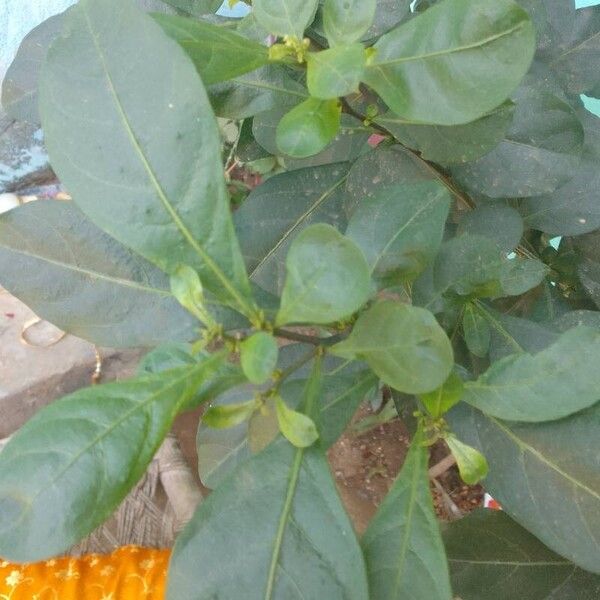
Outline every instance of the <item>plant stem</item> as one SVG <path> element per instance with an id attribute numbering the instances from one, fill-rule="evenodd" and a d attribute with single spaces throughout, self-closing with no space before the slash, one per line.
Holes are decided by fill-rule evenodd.
<path id="1" fill-rule="evenodd" d="M 339 334 L 324 338 L 316 336 L 307 335 L 284 329 L 276 328 L 273 333 L 278 337 L 298 342 L 311 344 L 317 346 L 330 346 L 342 340 L 345 336 L 345 334 Z"/>

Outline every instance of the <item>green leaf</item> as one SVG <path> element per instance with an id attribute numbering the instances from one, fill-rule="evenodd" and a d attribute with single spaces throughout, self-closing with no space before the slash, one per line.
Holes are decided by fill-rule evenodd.
<path id="1" fill-rule="evenodd" d="M 276 326 L 288 323 L 318 323 L 327 324 L 350 316 L 366 303 L 371 293 L 370 271 L 361 250 L 351 241 L 328 224 L 317 224 L 309 227 L 300 233 L 294 240 L 289 250 L 286 262 L 287 275 L 281 298 L 281 307 L 276 318 Z"/>
<path id="2" fill-rule="evenodd" d="M 399 145 L 390 146 L 380 145 L 374 150 L 360 157 L 351 167 L 346 184 L 346 190 L 349 195 L 347 203 L 347 209 L 350 215 L 361 205 L 365 198 L 370 198 L 379 194 L 383 188 L 404 184 L 412 184 L 436 179 L 432 170 L 422 161 L 411 152 Z"/>
<path id="3" fill-rule="evenodd" d="M 153 17 L 163 29 L 167 35 L 176 41 L 186 52 L 196 67 L 205 85 L 209 85 L 228 80 L 259 68 L 268 63 L 268 48 L 223 27 L 203 21 L 177 16 L 154 14 Z"/>
<path id="4" fill-rule="evenodd" d="M 16 562 L 33 562 L 62 553 L 106 520 L 145 471 L 178 413 L 204 379 L 206 372 L 225 359 L 221 353 L 201 364 L 183 367 L 133 380 L 91 387 L 74 393 L 44 408 L 13 436 L 0 455 L 0 552 L 3 557 Z"/>
<path id="5" fill-rule="evenodd" d="M 438 163 L 445 166 L 464 163 L 476 160 L 490 151 L 502 141 L 513 119 L 514 107 L 512 103 L 505 103 L 486 115 L 473 122 L 464 125 L 446 126 L 414 125 L 406 124 L 405 120 L 397 117 L 391 112 L 376 118 L 375 122 L 383 126 L 405 145 L 418 150 L 425 159 Z"/>
<path id="6" fill-rule="evenodd" d="M 253 5 L 253 13 L 258 23 L 269 32 L 281 36 L 295 36 L 301 39 L 305 30 L 314 18 L 318 5 L 318 0 L 254 0 Z"/>
<path id="7" fill-rule="evenodd" d="M 349 337 L 331 348 L 333 353 L 346 358 L 357 358 L 365 361 L 384 382 L 402 392 L 414 394 L 422 394 L 436 389 L 448 378 L 453 365 L 453 354 L 450 342 L 444 331 L 429 311 L 398 302 L 388 300 L 377 303 L 359 317 Z"/>
<path id="8" fill-rule="evenodd" d="M 208 90 L 211 104 L 217 116 L 232 119 L 244 119 L 275 108 L 293 106 L 305 100 L 308 96 L 305 87 L 293 79 L 288 68 L 277 64 L 270 64 L 229 81 L 213 85 Z"/>
<path id="9" fill-rule="evenodd" d="M 146 355 L 138 367 L 137 374 L 141 376 L 167 371 L 179 367 L 206 363 L 203 381 L 196 389 L 189 401 L 182 406 L 182 410 L 192 410 L 204 402 L 213 400 L 222 394 L 246 381 L 244 374 L 239 366 L 227 361 L 213 361 L 211 354 L 204 352 L 194 355 L 189 344 L 176 344 L 172 343 L 160 346 Z"/>
<path id="10" fill-rule="evenodd" d="M 464 385 L 462 380 L 456 372 L 452 371 L 444 383 L 434 391 L 420 395 L 419 398 L 432 417 L 436 418 L 440 418 L 462 399 L 464 391 Z"/>
<path id="11" fill-rule="evenodd" d="M 358 91 L 359 84 L 363 76 L 366 59 L 365 49 L 361 44 L 356 44 L 336 46 L 332 48 L 318 52 L 307 53 L 307 85 L 311 96 L 321 99 L 330 99 L 348 95 Z"/>
<path id="12" fill-rule="evenodd" d="M 348 171 L 347 165 L 335 164 L 320 167 L 303 169 L 289 173 L 283 173 L 270 178 L 251 192 L 234 216 L 237 234 L 251 279 L 271 292 L 279 294 L 283 287 L 285 272 L 285 260 L 291 243 L 295 236 L 312 223 L 327 223 L 341 230 L 346 228 L 346 215 L 344 209 L 344 184 Z"/>
<path id="13" fill-rule="evenodd" d="M 350 115 L 341 114 L 340 128 L 335 138 L 323 151 L 315 155 L 301 159 L 295 159 L 285 156 L 278 156 L 279 163 L 284 165 L 286 171 L 290 171 L 303 168 L 355 160 L 365 149 L 372 130 L 367 128 L 359 121 Z M 253 121 L 252 131 L 257 142 L 272 155 L 281 155 L 276 140 L 276 130 L 279 123 L 287 111 L 286 107 L 258 114 Z"/>
<path id="14" fill-rule="evenodd" d="M 367 565 L 371 600 L 400 600 L 407 598 L 418 600 L 451 600 L 452 596 L 445 553 L 429 487 L 428 466 L 428 449 L 422 445 L 422 435 L 420 431 L 412 441 L 410 449 L 398 478 L 376 513 L 363 537 L 361 542 Z"/>
<path id="15" fill-rule="evenodd" d="M 374 0 L 325 0 L 323 10 L 323 28 L 330 46 L 349 44 L 360 40 L 373 23 L 378 2 Z"/>
<path id="16" fill-rule="evenodd" d="M 452 198 L 446 188 L 433 180 L 419 183 L 390 186 L 383 188 L 373 196 L 365 198 L 352 215 L 345 235 L 351 239 L 362 249 L 373 274 L 379 280 L 396 282 L 407 279 L 413 279 L 423 271 L 427 265 L 435 256 L 440 246 Z"/>
<path id="17" fill-rule="evenodd" d="M 203 415 L 202 420 L 207 426 L 216 429 L 222 429 L 234 427 L 248 420 L 258 408 L 257 400 L 253 399 L 239 404 L 229 404 L 222 406 L 218 406 L 210 407 Z"/>
<path id="18" fill-rule="evenodd" d="M 287 600 L 294 597 L 358 600 L 368 600 L 368 594 L 364 562 L 349 520 L 337 495 L 325 456 L 317 444 L 309 449 L 296 448 L 280 437 L 260 453 L 239 466 L 200 506 L 190 523 L 178 538 L 172 558 L 167 598 L 197 600 L 216 596 L 254 600 Z M 313 415 L 311 407 L 318 399 L 318 367 L 305 391 L 305 414 Z"/>
<path id="19" fill-rule="evenodd" d="M 0 283 L 40 316 L 66 331 L 102 346 L 119 347 L 151 347 L 167 341 L 184 341 L 194 339 L 199 323 L 182 308 L 170 292 L 168 277 L 151 264 L 125 247 L 92 224 L 72 203 L 46 201 L 27 203 L 0 216 Z"/>
<path id="20" fill-rule="evenodd" d="M 452 174 L 459 183 L 476 192 L 494 198 L 538 196 L 552 192 L 572 178 L 580 163 L 584 139 L 583 127 L 575 112 L 571 107 L 556 96 L 524 85 L 513 97 L 516 104 L 513 122 L 503 141 L 490 152 L 475 162 L 452 168 Z"/>
<path id="21" fill-rule="evenodd" d="M 516 209 L 502 204 L 490 204 L 478 206 L 475 210 L 466 212 L 458 224 L 457 235 L 480 235 L 495 241 L 502 251 L 509 252 L 515 249 L 521 240 L 524 229 L 523 220 Z"/>
<path id="22" fill-rule="evenodd" d="M 559 419 L 591 406 L 600 400 L 600 373 L 595 365 L 600 347 L 600 333 L 582 325 L 563 334 L 549 347 L 534 355 L 524 353 L 509 356 L 495 363 L 476 381 L 466 383 L 464 400 L 488 414 L 504 419 L 518 421 L 549 421 Z"/>
<path id="23" fill-rule="evenodd" d="M 576 250 L 581 257 L 581 261 L 578 267 L 577 271 L 582 284 L 592 301 L 600 308 L 600 230 L 586 235 L 577 237 L 573 241 Z"/>
<path id="24" fill-rule="evenodd" d="M 248 421 L 243 421 L 238 425 L 225 429 L 215 429 L 205 424 L 201 421 L 197 431 L 196 442 L 198 461 L 198 471 L 201 482 L 210 489 L 216 489 L 227 475 L 239 465 L 251 456 L 248 440 Z M 253 386 L 247 384 L 229 390 L 215 399 L 211 406 L 225 408 L 231 405 L 239 405 L 246 402 L 255 395 L 256 391 Z M 252 414 L 253 418 L 257 413 Z"/>
<path id="25" fill-rule="evenodd" d="M 316 154 L 326 148 L 333 140 L 337 134 L 340 126 L 341 112 L 341 107 L 338 100 L 321 100 L 314 98 L 309 98 L 291 110 L 282 118 L 277 127 L 276 136 L 277 145 L 281 152 L 295 158 L 304 158 Z"/>
<path id="26" fill-rule="evenodd" d="M 561 23 L 559 42 L 550 53 L 551 57 L 550 65 L 565 84 L 567 91 L 571 94 L 586 94 L 596 97 L 600 97 L 600 76 L 596 67 L 600 56 L 600 9 L 597 5 L 576 10 L 573 21 L 569 22 L 567 27 Z"/>
<path id="27" fill-rule="evenodd" d="M 182 265 L 175 270 L 171 276 L 170 281 L 171 292 L 178 302 L 205 325 L 209 325 L 212 321 L 205 308 L 203 288 L 197 272 L 187 265 Z"/>
<path id="28" fill-rule="evenodd" d="M 39 75 L 49 47 L 62 31 L 65 13 L 49 18 L 30 31 L 21 43 L 15 58 L 8 69 L 2 83 L 2 106 L 8 115 L 17 120 L 24 120 L 33 123 L 39 123 L 38 102 L 38 85 Z"/>
<path id="29" fill-rule="evenodd" d="M 461 403 L 449 413 L 448 419 L 452 428 L 465 442 L 481 451 L 489 461 L 489 472 L 485 484 L 487 490 L 497 499 L 508 514 L 550 548 L 585 569 L 600 574 L 600 554 L 597 549 L 600 536 L 600 485 L 596 443 L 592 443 L 600 426 L 600 404 L 564 419 L 541 424 L 525 423 L 507 423 L 481 413 Z"/>
<path id="30" fill-rule="evenodd" d="M 522 200 L 519 207 L 528 226 L 545 232 L 552 235 L 569 235 L 576 236 L 591 232 L 600 227 L 600 208 L 597 199 L 597 191 L 600 186 L 600 118 L 586 111 L 580 110 L 578 115 L 584 125 L 585 135 L 584 150 L 580 164 L 574 171 L 570 180 L 552 193 Z"/>
<path id="31" fill-rule="evenodd" d="M 377 52 L 367 69 L 365 82 L 378 92 L 393 112 L 404 119 L 417 123 L 447 125 L 461 125 L 477 119 L 495 108 L 508 98 L 528 70 L 535 50 L 535 40 L 533 27 L 526 12 L 510 0 L 480 0 L 475 14 L 470 0 L 445 0 L 380 38 L 374 47 Z"/>
<path id="32" fill-rule="evenodd" d="M 192 16 L 200 17 L 207 14 L 214 13 L 218 10 L 222 3 L 222 0 L 160 0 L 163 2 L 171 6 Z"/>
<path id="33" fill-rule="evenodd" d="M 299 412 L 289 408 L 281 397 L 277 395 L 275 402 L 279 427 L 281 432 L 287 439 L 291 443 L 298 448 L 305 448 L 310 446 L 315 443 L 319 436 L 316 426 L 311 418 Z"/>
<path id="34" fill-rule="evenodd" d="M 491 339 L 491 331 L 487 319 L 470 303 L 465 306 L 462 324 L 464 337 L 467 347 L 471 353 L 481 358 L 485 357 L 489 351 Z"/>
<path id="35" fill-rule="evenodd" d="M 476 449 L 462 442 L 455 436 L 451 434 L 444 438 L 456 461 L 462 481 L 470 485 L 474 485 L 478 483 L 487 476 L 489 468 L 485 457 Z"/>
<path id="36" fill-rule="evenodd" d="M 263 332 L 257 332 L 244 340 L 240 345 L 240 357 L 242 368 L 246 376 L 252 383 L 261 384 L 267 381 L 271 376 L 277 364 L 278 354 L 278 347 L 275 338 L 270 334 Z"/>
<path id="37" fill-rule="evenodd" d="M 521 527 L 503 512 L 480 509 L 446 526 L 443 535 L 450 568 L 452 588 L 463 600 L 506 600 L 507 593 L 522 600 L 593 600 L 600 595 L 600 577 L 582 570 L 551 551 L 525 529 Z"/>
<path id="38" fill-rule="evenodd" d="M 54 169 L 84 212 L 103 229 L 168 272 L 183 263 L 197 269 L 206 288 L 245 314 L 254 312 L 249 285 L 229 214 L 229 202 L 222 172 L 219 133 L 202 84 L 191 62 L 177 44 L 168 38 L 152 18 L 137 10 L 129 0 L 82 0 L 67 15 L 64 34 L 50 49 L 40 82 L 40 109 L 46 142 Z M 130 56 L 132 46 L 141 59 L 134 67 L 124 56 Z M 148 134 L 160 130 L 160 136 Z"/>
<path id="39" fill-rule="evenodd" d="M 547 267 L 539 260 L 517 258 L 507 259 L 493 239 L 479 235 L 460 235 L 443 244 L 433 267 L 433 284 L 436 292 L 427 305 L 432 304 L 444 294 L 450 290 L 461 296 L 474 296 L 482 298 L 488 297 L 492 298 L 513 295 L 519 295 L 541 283 L 547 272 Z"/>

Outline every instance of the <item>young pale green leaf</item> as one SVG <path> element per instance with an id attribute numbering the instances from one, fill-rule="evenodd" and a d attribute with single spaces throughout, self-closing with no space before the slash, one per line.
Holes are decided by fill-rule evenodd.
<path id="1" fill-rule="evenodd" d="M 360 40 L 373 23 L 378 2 L 374 0 L 325 0 L 322 15 L 324 32 L 330 46 L 349 44 Z"/>
<path id="2" fill-rule="evenodd" d="M 276 325 L 282 325 L 288 323 L 330 323 L 350 316 L 365 304 L 372 292 L 369 268 L 361 251 L 354 243 L 329 225 L 317 224 L 304 229 L 294 240 L 287 255 L 286 266 L 287 276 L 281 299 L 281 307 L 276 318 Z"/>
<path id="3" fill-rule="evenodd" d="M 311 418 L 299 412 L 289 408 L 281 396 L 277 396 L 275 402 L 278 422 L 281 433 L 286 437 L 288 441 L 298 448 L 305 448 L 311 446 L 319 437 L 316 426 Z"/>
<path id="4" fill-rule="evenodd" d="M 541 424 L 531 423 L 508 423 L 483 414 L 462 402 L 448 414 L 449 424 L 460 438 L 483 453 L 489 462 L 489 472 L 484 486 L 501 504 L 504 510 L 550 548 L 588 571 L 600 574 L 600 554 L 597 549 L 600 536 L 600 484 L 598 463 L 597 433 L 600 426 L 600 404 L 561 420 Z"/>
<path id="5" fill-rule="evenodd" d="M 469 189 L 492 198 L 521 197 L 537 196 L 550 193 L 573 178 L 581 161 L 584 138 L 582 125 L 573 108 L 557 96 L 524 84 L 513 97 L 516 104 L 513 121 L 503 141 L 477 161 L 453 168 L 452 173 L 456 180 Z"/>
<path id="6" fill-rule="evenodd" d="M 203 415 L 202 420 L 207 426 L 216 429 L 224 429 L 234 427 L 248 420 L 254 413 L 257 409 L 258 405 L 256 400 L 252 400 L 237 404 L 229 404 L 221 406 L 214 406 L 209 408 Z"/>
<path id="7" fill-rule="evenodd" d="M 101 346 L 122 347 L 151 347 L 167 341 L 186 341 L 196 338 L 198 323 L 170 294 L 168 276 L 93 225 L 73 203 L 45 201 L 27 203 L 0 216 L 0 283 L 42 317 L 64 330 Z"/>
<path id="8" fill-rule="evenodd" d="M 239 466 L 201 505 L 190 523 L 178 538 L 172 559 L 167 598 L 173 599 L 199 600 L 215 596 L 253 600 L 287 600 L 294 597 L 358 600 L 368 600 L 368 594 L 364 562 L 350 523 L 338 497 L 323 450 L 317 445 L 310 448 L 295 448 L 284 439 L 280 438 Z M 320 385 L 320 360 L 317 360 L 304 392 L 303 412 L 312 418 L 317 410 Z M 231 578 L 232 568 L 237 575 Z"/>
<path id="9" fill-rule="evenodd" d="M 288 171 L 342 162 L 353 161 L 365 150 L 371 131 L 362 122 L 347 114 L 342 113 L 340 121 L 340 128 L 337 134 L 330 144 L 322 151 L 315 155 L 301 159 L 296 159 L 282 155 L 277 144 L 276 136 L 277 126 L 288 110 L 285 107 L 262 113 L 254 118 L 252 124 L 252 132 L 255 140 L 260 146 L 273 155 L 278 156 L 278 161 Z"/>
<path id="10" fill-rule="evenodd" d="M 464 163 L 476 160 L 490 151 L 502 141 L 513 119 L 514 107 L 512 103 L 505 103 L 488 114 L 466 125 L 446 126 L 414 125 L 406 124 L 405 120 L 397 117 L 392 113 L 388 113 L 376 118 L 375 122 L 383 126 L 405 145 L 419 151 L 424 158 L 445 166 Z"/>
<path id="11" fill-rule="evenodd" d="M 64 14 L 60 14 L 51 17 L 30 31 L 21 43 L 17 53 L 2 82 L 2 106 L 8 115 L 14 119 L 28 121 L 32 123 L 39 123 L 38 102 L 38 85 L 39 75 L 49 47 L 61 32 L 64 24 Z"/>
<path id="12" fill-rule="evenodd" d="M 82 0 L 67 14 L 64 35 L 51 47 L 40 81 L 40 109 L 46 142 L 54 169 L 86 214 L 102 228 L 168 272 L 183 263 L 197 269 L 205 286 L 222 300 L 245 314 L 252 314 L 254 310 L 247 277 L 230 218 L 228 197 L 222 172 L 218 129 L 201 81 L 192 63 L 179 46 L 167 37 L 155 21 L 137 9 L 130 0 Z M 133 69 L 130 59 L 132 47 L 140 58 Z M 77 94 L 64 92 L 77 88 Z"/>
<path id="13" fill-rule="evenodd" d="M 432 314 L 424 309 L 393 301 L 383 301 L 376 304 L 358 318 L 350 337 L 334 346 L 331 351 L 339 356 L 364 360 L 385 383 L 402 392 L 414 394 L 422 394 L 435 390 L 448 378 L 453 365 L 453 352 L 449 339 Z"/>
<path id="14" fill-rule="evenodd" d="M 209 85 L 234 78 L 264 66 L 268 63 L 268 48 L 223 27 L 201 20 L 169 15 L 154 14 L 153 18 L 158 22 L 168 36 L 175 40 L 186 52 L 196 67 L 205 85 Z"/>
<path id="15" fill-rule="evenodd" d="M 406 598 L 417 600 L 451 600 L 452 596 L 445 553 L 429 487 L 428 466 L 428 449 L 422 445 L 422 434 L 417 432 L 398 478 L 376 513 L 363 537 L 361 542 L 367 565 L 371 600 L 402 600 Z"/>
<path id="16" fill-rule="evenodd" d="M 278 347 L 275 338 L 270 334 L 263 332 L 258 332 L 245 339 L 240 345 L 240 359 L 243 370 L 250 382 L 257 384 L 261 384 L 267 381 L 271 376 L 277 364 L 278 354 Z"/>
<path id="17" fill-rule="evenodd" d="M 534 355 L 526 353 L 511 355 L 495 363 L 475 381 L 466 383 L 464 400 L 488 414 L 499 418 L 516 421 L 550 421 L 562 418 L 591 406 L 600 400 L 600 372 L 597 366 L 597 358 L 600 351 L 600 332 L 581 325 L 562 334 L 550 347 Z"/>
<path id="18" fill-rule="evenodd" d="M 321 99 L 330 99 L 348 95 L 358 91 L 359 84 L 363 76 L 366 59 L 365 49 L 361 43 L 342 45 L 317 52 L 312 52 L 307 55 L 307 86 L 311 96 Z"/>
<path id="19" fill-rule="evenodd" d="M 315 98 L 309 98 L 294 108 L 283 117 L 277 126 L 276 135 L 277 145 L 280 151 L 294 158 L 305 158 L 318 153 L 327 147 L 332 142 L 339 130 L 341 115 L 341 106 L 338 100 L 322 100 Z"/>
<path id="20" fill-rule="evenodd" d="M 420 395 L 419 399 L 433 418 L 440 418 L 461 400 L 464 392 L 464 385 L 462 380 L 456 372 L 452 371 L 446 381 L 434 391 Z"/>
<path id="21" fill-rule="evenodd" d="M 314 222 L 327 223 L 341 230 L 345 229 L 346 221 L 344 206 L 344 184 L 348 170 L 346 165 L 335 164 L 275 175 L 251 192 L 242 205 L 234 214 L 234 222 L 242 251 L 251 279 L 265 289 L 279 295 L 283 287 L 285 270 L 285 259 L 294 236 Z"/>
<path id="22" fill-rule="evenodd" d="M 470 352 L 475 355 L 482 358 L 486 356 L 490 348 L 491 336 L 490 326 L 487 319 L 481 314 L 473 304 L 470 303 L 465 306 L 462 324 L 465 343 Z"/>
<path id="23" fill-rule="evenodd" d="M 536 538 L 510 518 L 505 512 L 480 509 L 464 518 L 449 524 L 442 531 L 447 553 L 453 591 L 464 600 L 506 600 L 507 593 L 522 600 L 594 600 L 600 596 L 600 576 L 585 571 L 551 551 Z"/>
<path id="24" fill-rule="evenodd" d="M 478 0 L 476 15 L 471 0 L 443 0 L 428 10 L 380 38 L 374 47 L 377 51 L 367 69 L 365 81 L 378 92 L 394 113 L 409 121 L 426 124 L 459 125 L 478 119 L 505 101 L 518 85 L 530 66 L 535 48 L 535 38 L 533 26 L 526 12 L 511 0 Z"/>
<path id="25" fill-rule="evenodd" d="M 460 475 L 464 482 L 470 485 L 474 485 L 478 483 L 486 477 L 489 469 L 486 458 L 476 449 L 462 442 L 455 436 L 451 434 L 445 437 L 445 440 L 456 461 Z"/>
<path id="26" fill-rule="evenodd" d="M 173 273 L 170 278 L 170 282 L 171 292 L 181 305 L 197 318 L 204 324 L 207 325 L 211 323 L 211 319 L 204 305 L 204 297 L 203 288 L 197 272 L 187 265 L 180 265 Z"/>
<path id="27" fill-rule="evenodd" d="M 280 36 L 294 36 L 300 39 L 302 38 L 305 30 L 314 18 L 318 5 L 318 0 L 253 0 L 253 12 L 256 19 L 259 24 L 270 33 Z"/>
<path id="28" fill-rule="evenodd" d="M 451 202 L 450 194 L 440 183 L 432 181 L 410 184 L 400 184 L 383 188 L 373 196 L 364 199 L 353 213 L 348 225 L 346 235 L 361 247 L 375 278 L 384 282 L 397 282 L 408 279 L 413 279 L 423 271 L 427 265 L 435 256 L 440 246 Z"/>
<path id="29" fill-rule="evenodd" d="M 64 552 L 106 520 L 145 471 L 177 414 L 216 363 L 222 362 L 226 357 L 221 353 L 202 363 L 183 367 L 137 379 L 87 388 L 55 402 L 42 410 L 15 435 L 0 455 L 0 551 L 3 557 L 17 562 L 36 561 Z"/>

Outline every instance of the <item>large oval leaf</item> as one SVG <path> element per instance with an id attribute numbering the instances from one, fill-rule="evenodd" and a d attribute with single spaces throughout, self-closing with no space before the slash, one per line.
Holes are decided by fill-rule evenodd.
<path id="1" fill-rule="evenodd" d="M 0 216 L 0 281 L 9 291 L 27 304 L 40 316 L 66 331 L 100 345 L 116 347 L 152 346 L 171 340 L 190 340 L 196 337 L 200 325 L 170 294 L 168 276 L 93 225 L 71 202 L 37 201 L 18 208 Z"/>
<path id="2" fill-rule="evenodd" d="M 323 8 L 323 28 L 330 46 L 341 45 L 358 41 L 372 25 L 377 7 L 377 0 L 325 0 Z"/>
<path id="3" fill-rule="evenodd" d="M 167 271 L 173 271 L 181 262 L 197 269 L 205 287 L 241 311 L 252 312 L 249 285 L 229 214 L 229 204 L 222 171 L 218 128 L 201 81 L 192 63 L 179 46 L 167 37 L 155 21 L 141 12 L 128 0 L 83 0 L 67 14 L 64 35 L 51 46 L 40 82 L 40 112 L 52 165 L 80 207 L 103 229 Z"/>
<path id="4" fill-rule="evenodd" d="M 177 16 L 156 14 L 152 16 L 170 37 L 180 44 L 194 63 L 205 85 L 209 85 L 230 79 L 259 68 L 268 63 L 268 48 L 239 35 L 223 27 L 205 21 Z"/>
<path id="5" fill-rule="evenodd" d="M 290 35 L 301 39 L 306 28 L 314 18 L 318 5 L 318 0 L 254 0 L 253 5 L 253 9 L 254 15 L 259 24 L 269 32 L 281 36 Z"/>
<path id="6" fill-rule="evenodd" d="M 573 177 L 580 162 L 584 139 L 583 127 L 574 110 L 568 104 L 552 94 L 524 86 L 513 97 L 516 103 L 513 122 L 502 142 L 477 161 L 451 169 L 455 178 L 469 189 L 493 198 L 516 197 L 527 197 L 550 193 Z"/>
<path id="7" fill-rule="evenodd" d="M 331 351 L 340 356 L 364 360 L 384 382 L 404 393 L 419 394 L 429 392 L 439 387 L 447 378 L 453 366 L 453 352 L 449 339 L 432 314 L 424 309 L 393 301 L 382 301 L 373 306 L 359 317 L 350 336 L 342 342 L 334 346 Z"/>
<path id="8" fill-rule="evenodd" d="M 591 406 L 600 400 L 600 372 L 597 367 L 597 361 L 600 354 L 600 332 L 582 325 L 563 333 L 550 347 L 536 354 L 514 354 L 496 362 L 474 382 L 467 382 L 463 399 L 486 413 L 506 420 L 535 422 L 556 420 Z"/>
<path id="9" fill-rule="evenodd" d="M 291 246 L 286 259 L 286 268 L 287 274 L 281 298 L 281 306 L 276 318 L 276 325 L 283 325 L 289 323 L 320 323 L 325 324 L 347 318 L 364 305 L 371 295 L 372 289 L 369 267 L 359 247 L 331 226 L 322 223 L 310 226 L 297 236 Z"/>
<path id="10" fill-rule="evenodd" d="M 346 225 L 346 215 L 344 209 L 344 185 L 349 167 L 343 164 L 334 164 L 320 167 L 299 170 L 274 176 L 252 191 L 234 216 L 237 233 L 248 270 L 253 281 L 275 294 L 281 292 L 285 275 L 285 259 L 290 245 L 295 236 L 308 226 L 315 223 L 327 223 L 343 231 Z"/>
<path id="11" fill-rule="evenodd" d="M 434 181 L 386 187 L 374 196 L 365 198 L 350 219 L 346 235 L 361 247 L 373 274 L 379 280 L 397 282 L 402 279 L 412 279 L 422 272 L 427 265 L 435 256 L 440 246 L 451 202 L 451 196 L 445 187 Z"/>
<path id="12" fill-rule="evenodd" d="M 584 125 L 585 141 L 582 159 L 571 180 L 550 194 L 523 200 L 520 205 L 520 209 L 523 214 L 527 225 L 553 235 L 567 235 L 576 236 L 591 232 L 600 227 L 600 204 L 598 200 L 598 189 L 600 189 L 600 118 L 585 110 L 579 110 L 577 114 Z"/>
<path id="13" fill-rule="evenodd" d="M 598 462 L 597 432 L 600 425 L 600 404 L 562 420 L 538 424 L 506 423 L 461 403 L 448 414 L 449 422 L 461 439 L 480 450 L 488 460 L 489 472 L 485 482 L 486 488 L 501 504 L 507 513 L 552 549 L 585 569 L 600 574 L 600 553 L 598 543 L 600 536 L 600 468 Z"/>
<path id="14" fill-rule="evenodd" d="M 285 439 L 279 438 L 264 450 L 244 463 L 221 484 L 200 506 L 191 522 L 178 539 L 172 559 L 167 597 L 173 599 L 199 600 L 214 596 L 252 600 L 288 600 L 292 598 L 326 598 L 330 600 L 368 600 L 368 594 L 364 562 L 349 520 L 341 504 L 323 451 L 318 446 L 307 449 L 292 447 Z M 304 393 L 306 413 L 312 416 L 319 392 L 318 378 L 314 371 Z"/>
<path id="15" fill-rule="evenodd" d="M 377 91 L 393 112 L 409 121 L 428 124 L 455 125 L 465 124 L 482 116 L 502 103 L 514 91 L 529 68 L 535 49 L 534 29 L 526 12 L 511 0 L 479 0 L 475 11 L 471 0 L 445 0 L 382 37 L 374 46 L 377 52 L 366 71 L 365 81 Z"/>
<path id="16" fill-rule="evenodd" d="M 187 366 L 134 380 L 86 388 L 57 401 L 41 411 L 14 436 L 0 455 L 0 555 L 16 562 L 35 561 L 63 552 L 98 526 L 110 515 L 145 471 L 181 407 L 192 395 L 195 389 L 224 356 L 216 354 L 212 359 L 194 366 Z"/>
<path id="17" fill-rule="evenodd" d="M 11 117 L 18 120 L 24 120 L 33 123 L 39 123 L 38 103 L 38 84 L 39 74 L 46 56 L 49 46 L 60 33 L 64 23 L 64 14 L 55 15 L 44 21 L 32 30 L 23 40 L 14 59 L 9 68 L 2 83 L 2 106 Z"/>
<path id="18" fill-rule="evenodd" d="M 532 535 L 509 518 L 504 512 L 481 509 L 446 527 L 443 535 L 451 573 L 452 589 L 464 600 L 505 600 L 512 597 L 521 600 L 594 600 L 600 596 L 600 577 L 583 570 L 549 550 Z"/>
<path id="19" fill-rule="evenodd" d="M 375 119 L 376 123 L 382 125 L 404 144 L 419 151 L 424 158 L 443 165 L 450 165 L 463 163 L 475 160 L 486 154 L 502 141 L 513 119 L 514 107 L 511 103 L 506 103 L 477 120 L 465 125 L 449 126 L 415 125 L 408 125 L 403 119 L 396 117 L 392 112 Z"/>
<path id="20" fill-rule="evenodd" d="M 428 448 L 424 446 L 422 436 L 418 435 L 414 439 L 399 476 L 369 525 L 361 541 L 367 565 L 371 600 L 402 600 L 406 598 L 417 600 L 450 600 L 452 596 L 445 553 L 429 487 L 428 466 Z"/>

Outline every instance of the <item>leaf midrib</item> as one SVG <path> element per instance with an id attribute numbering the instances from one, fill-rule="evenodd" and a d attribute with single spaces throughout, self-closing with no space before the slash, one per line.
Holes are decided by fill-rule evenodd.
<path id="1" fill-rule="evenodd" d="M 443 56 L 446 56 L 482 47 L 518 31 L 524 27 L 526 21 L 522 21 L 511 28 L 470 44 L 423 54 L 405 57 L 400 57 L 393 59 L 374 63 L 366 68 L 374 68 L 393 65 Z"/>
<path id="2" fill-rule="evenodd" d="M 11 247 L 4 244 L 0 244 L 0 249 L 30 258 L 35 260 L 39 260 L 63 269 L 72 271 L 89 277 L 93 279 L 100 279 L 120 286 L 127 287 L 141 291 L 151 293 L 168 297 L 172 296 L 171 292 L 165 289 L 145 286 L 136 282 L 108 275 L 100 272 L 94 271 L 70 264 L 44 256 Z"/>
<path id="3" fill-rule="evenodd" d="M 141 162 L 159 199 L 174 223 L 188 243 L 218 279 L 245 315 L 252 315 L 253 311 L 211 257 L 197 241 L 185 225 L 160 184 L 136 137 L 120 99 L 109 71 L 105 56 L 91 21 L 86 4 L 82 2 L 81 7 L 89 31 L 100 60 L 107 83 L 116 108 L 132 146 Z"/>

